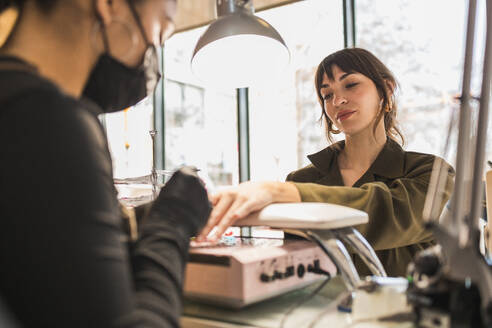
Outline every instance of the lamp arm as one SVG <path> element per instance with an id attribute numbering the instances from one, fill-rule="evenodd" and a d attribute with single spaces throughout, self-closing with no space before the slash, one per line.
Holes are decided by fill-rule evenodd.
<path id="1" fill-rule="evenodd" d="M 290 229 L 284 229 L 284 232 L 296 235 L 316 243 L 335 265 L 338 272 L 341 276 L 347 289 L 351 292 L 355 290 L 361 283 L 359 275 L 348 252 L 342 242 L 335 237 L 334 233 L 330 230 L 326 230 L 322 231 L 322 236 L 308 230 Z"/>
<path id="2" fill-rule="evenodd" d="M 377 276 L 383 277 L 387 277 L 386 272 L 382 264 L 377 256 L 375 251 L 366 239 L 362 235 L 362 234 L 352 227 L 348 227 L 337 229 L 333 231 L 336 237 L 342 240 L 352 247 L 362 259 L 369 268 L 372 273 Z"/>
<path id="3" fill-rule="evenodd" d="M 219 17 L 240 12 L 248 13 L 250 14 L 254 14 L 254 8 L 252 4 L 251 0 L 216 0 L 216 9 L 217 17 Z"/>

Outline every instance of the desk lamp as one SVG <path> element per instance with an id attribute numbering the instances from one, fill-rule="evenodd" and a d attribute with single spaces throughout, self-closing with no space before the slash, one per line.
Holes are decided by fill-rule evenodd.
<path id="1" fill-rule="evenodd" d="M 278 73 L 286 67 L 290 59 L 290 53 L 284 41 L 278 32 L 266 21 L 254 15 L 254 9 L 251 0 L 216 0 L 216 10 L 217 18 L 200 37 L 194 50 L 191 61 L 191 69 L 197 77 L 208 84 L 216 86 L 239 88 L 247 87 L 266 79 Z"/>

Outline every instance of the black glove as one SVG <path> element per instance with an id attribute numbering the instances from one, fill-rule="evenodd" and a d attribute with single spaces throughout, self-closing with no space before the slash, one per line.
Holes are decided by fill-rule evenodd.
<path id="1" fill-rule="evenodd" d="M 197 175 L 195 169 L 188 167 L 183 167 L 175 172 L 161 190 L 158 197 L 154 202 L 151 211 L 158 211 L 165 220 L 169 220 L 171 224 L 179 225 L 185 228 L 189 236 L 194 236 L 203 228 L 207 221 L 212 208 L 208 198 L 207 192 L 202 181 Z"/>

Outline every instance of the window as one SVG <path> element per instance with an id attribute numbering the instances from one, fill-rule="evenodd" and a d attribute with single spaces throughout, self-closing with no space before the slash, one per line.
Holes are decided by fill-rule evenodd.
<path id="1" fill-rule="evenodd" d="M 200 169 L 201 176 L 213 186 L 229 185 L 238 183 L 237 118 L 236 89 L 218 90 L 208 88 L 195 78 L 190 67 L 191 56 L 196 42 L 206 27 L 175 34 L 166 44 L 164 57 L 165 123 L 165 168 L 169 170 L 175 169 L 183 165 L 192 165 Z"/>
<path id="2" fill-rule="evenodd" d="M 106 127 L 109 146 L 113 162 L 114 177 L 121 178 L 136 177 L 150 174 L 152 166 L 152 139 L 149 133 L 153 125 L 153 102 L 152 97 L 147 97 L 138 104 L 123 111 L 103 115 L 102 119 Z"/>
<path id="3" fill-rule="evenodd" d="M 406 140 L 406 149 L 443 155 L 445 136 L 447 135 L 451 112 L 459 110 L 459 103 L 453 98 L 461 93 L 467 13 L 466 1 L 430 0 L 381 0 L 377 1 L 365 0 L 356 0 L 356 26 L 357 46 L 368 49 L 381 59 L 393 72 L 400 83 L 400 91 L 398 98 L 399 121 Z M 485 1 L 479 1 L 479 13 L 476 40 L 476 48 L 480 56 L 476 56 L 476 62 L 483 62 L 483 56 L 485 9 Z M 481 79 L 480 68 L 474 72 L 472 93 L 477 93 Z M 456 150 L 456 134 L 446 159 L 453 164 Z M 492 151 L 488 152 L 489 159 Z M 476 104 L 472 107 L 477 108 Z"/>
<path id="4" fill-rule="evenodd" d="M 328 145 L 324 133 L 324 128 L 318 121 L 321 113 L 314 87 L 314 73 L 321 60 L 329 54 L 343 47 L 343 20 L 342 1 L 313 0 L 307 0 L 256 13 L 268 22 L 280 33 L 290 50 L 291 62 L 287 70 L 281 75 L 264 84 L 249 88 L 250 124 L 251 180 L 276 180 L 283 181 L 288 173 L 307 164 L 308 160 L 306 155 L 320 150 Z"/>
<path id="5" fill-rule="evenodd" d="M 356 0 L 356 45 L 372 51 L 393 71 L 400 84 L 400 90 L 398 95 L 399 119 L 406 142 L 406 149 L 442 155 L 444 141 L 451 112 L 459 110 L 459 105 L 453 98 L 461 92 L 467 10 L 466 1 L 426 0 Z M 249 89 L 251 180 L 284 180 L 288 173 L 309 163 L 306 156 L 327 146 L 323 125 L 318 120 L 321 114 L 314 87 L 314 73 L 318 64 L 326 55 L 343 48 L 343 1 L 306 0 L 255 13 L 274 26 L 285 40 L 291 53 L 291 64 L 282 75 Z M 236 89 L 217 90 L 206 87 L 192 75 L 190 65 L 191 55 L 197 40 L 206 27 L 175 34 L 166 44 L 164 60 L 165 116 L 165 168 L 171 170 L 183 165 L 195 165 L 214 186 L 238 183 L 238 161 Z M 147 99 L 125 112 L 104 115 L 116 177 L 129 177 L 149 174 L 152 164 L 152 146 L 149 131 L 152 126 L 152 99 Z M 480 90 L 485 34 L 485 0 L 479 0 L 477 13 L 475 67 L 472 83 L 472 93 L 477 96 Z M 447 159 L 453 164 L 455 153 L 455 134 Z M 489 134 L 487 159 L 492 160 L 492 130 Z M 478 109 L 478 104 L 474 101 L 473 108 Z M 439 14 L 439 24 L 434 23 Z"/>

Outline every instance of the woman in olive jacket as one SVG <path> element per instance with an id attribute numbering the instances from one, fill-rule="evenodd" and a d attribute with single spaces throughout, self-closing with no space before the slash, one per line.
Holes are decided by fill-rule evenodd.
<path id="1" fill-rule="evenodd" d="M 308 157 L 312 164 L 288 174 L 287 182 L 247 182 L 212 196 L 213 209 L 207 225 L 201 233 L 200 239 L 215 239 L 222 234 L 227 227 L 237 220 L 272 203 L 285 202 L 322 202 L 338 204 L 368 212 L 370 222 L 356 227 L 375 249 L 388 274 L 392 276 L 405 275 L 407 266 L 416 252 L 433 244 L 432 234 L 423 227 L 422 211 L 434 161 L 438 157 L 428 154 L 404 151 L 397 140 L 403 138 L 396 125 L 397 112 L 394 97 L 397 81 L 386 66 L 367 50 L 350 47 L 331 54 L 320 63 L 315 75 L 315 86 L 320 104 L 330 146 Z M 446 162 L 448 175 L 442 207 L 449 198 L 452 192 L 454 171 Z M 357 258 L 355 263 L 360 275 L 370 274 L 366 266 Z M 333 144 L 332 134 L 345 134 L 345 140 Z M 213 226 L 218 226 L 214 235 L 208 236 Z"/>

